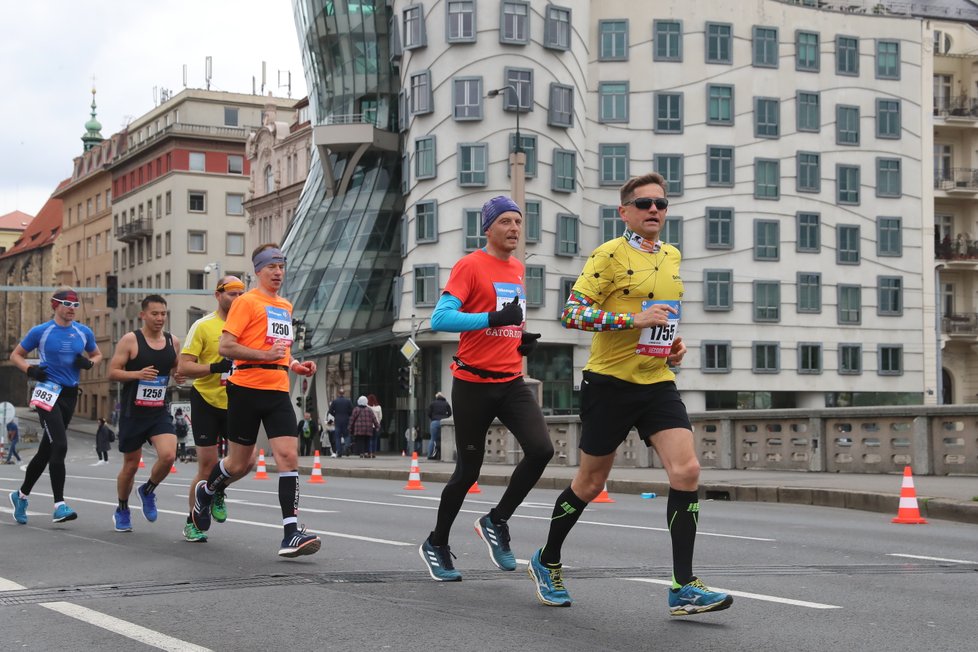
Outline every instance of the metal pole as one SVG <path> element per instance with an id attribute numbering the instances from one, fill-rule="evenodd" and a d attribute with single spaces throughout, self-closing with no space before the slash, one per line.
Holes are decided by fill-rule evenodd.
<path id="1" fill-rule="evenodd" d="M 935 292 L 936 350 L 935 354 L 936 364 L 936 381 L 935 385 L 936 399 L 936 404 L 943 404 L 944 397 L 943 378 L 942 343 L 942 313 L 943 309 L 942 302 L 940 278 L 940 273 L 944 266 L 938 264 L 935 268 Z"/>

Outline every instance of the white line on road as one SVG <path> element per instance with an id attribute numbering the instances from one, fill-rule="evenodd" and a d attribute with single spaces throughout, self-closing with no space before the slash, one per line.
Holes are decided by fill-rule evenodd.
<path id="1" fill-rule="evenodd" d="M 712 590 L 726 593 L 733 596 L 784 604 L 815 609 L 838 609 L 843 608 L 840 606 L 804 601 L 780 597 L 718 588 L 712 586 Z M 641 582 L 664 585 L 671 587 L 672 581 L 646 578 L 621 578 L 627 581 Z"/>
<path id="2" fill-rule="evenodd" d="M 906 554 L 894 553 L 887 553 L 887 556 L 916 559 L 931 561 L 966 564 L 978 564 L 978 561 L 961 560 L 928 556 Z"/>
<path id="3" fill-rule="evenodd" d="M 10 580 L 4 578 L 0 578 L 0 591 L 7 591 L 24 590 L 27 588 L 19 584 Z"/>
<path id="4" fill-rule="evenodd" d="M 39 603 L 43 607 L 81 621 L 104 629 L 158 649 L 176 652 L 188 651 L 193 652 L 210 652 L 209 648 L 199 646 L 94 610 L 67 602 Z"/>

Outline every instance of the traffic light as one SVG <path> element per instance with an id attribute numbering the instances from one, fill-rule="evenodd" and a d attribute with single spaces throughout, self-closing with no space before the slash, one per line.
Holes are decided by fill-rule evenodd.
<path id="1" fill-rule="evenodd" d="M 106 275 L 106 304 L 108 308 L 118 308 L 118 275 Z"/>
<path id="2" fill-rule="evenodd" d="M 303 408 L 303 397 L 304 396 L 300 395 L 295 398 L 296 406 L 296 407 L 301 408 Z"/>
<path id="3" fill-rule="evenodd" d="M 312 348 L 312 329 L 304 328 L 303 331 L 302 347 L 305 351 Z"/>
<path id="4" fill-rule="evenodd" d="M 398 368 L 398 381 L 399 387 L 403 390 L 408 391 L 410 390 L 411 376 L 411 367 L 408 366 Z"/>

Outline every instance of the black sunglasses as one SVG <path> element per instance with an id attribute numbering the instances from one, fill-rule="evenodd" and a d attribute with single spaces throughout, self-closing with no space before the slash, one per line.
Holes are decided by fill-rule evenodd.
<path id="1" fill-rule="evenodd" d="M 633 205 L 640 210 L 648 211 L 654 204 L 657 210 L 665 210 L 669 204 L 669 200 L 665 198 L 650 198 L 640 197 L 627 201 L 622 204 L 624 206 Z"/>

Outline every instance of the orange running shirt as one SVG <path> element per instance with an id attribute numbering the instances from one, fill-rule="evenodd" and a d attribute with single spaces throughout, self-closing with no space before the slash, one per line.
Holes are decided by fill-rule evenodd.
<path id="1" fill-rule="evenodd" d="M 287 299 L 269 297 L 256 288 L 242 295 L 232 303 L 223 331 L 237 337 L 238 343 L 250 348 L 261 350 L 270 350 L 275 339 L 282 339 L 291 344 L 294 338 L 291 319 L 292 304 Z M 238 386 L 266 390 L 289 391 L 288 370 L 252 368 L 235 369 L 228 381 Z M 273 364 L 288 367 L 291 361 L 291 354 L 288 348 L 283 358 L 273 361 L 235 360 L 235 366 L 257 364 Z"/>
<path id="2" fill-rule="evenodd" d="M 504 262 L 480 249 L 464 257 L 455 264 L 444 290 L 462 302 L 461 312 L 482 313 L 500 310 L 503 304 L 511 302 L 517 296 L 526 315 L 526 295 L 523 282 L 524 266 L 513 256 Z M 522 372 L 522 357 L 516 349 L 521 344 L 522 326 L 503 326 L 496 328 L 489 327 L 460 333 L 457 357 L 467 365 L 485 370 L 514 374 L 513 378 L 487 379 L 457 368 L 456 364 L 451 364 L 454 377 L 471 382 L 509 382 Z"/>

